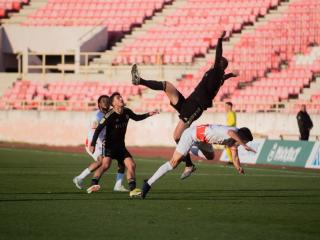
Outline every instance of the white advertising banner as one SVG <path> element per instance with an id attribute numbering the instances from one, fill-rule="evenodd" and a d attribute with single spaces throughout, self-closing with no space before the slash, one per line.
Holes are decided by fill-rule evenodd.
<path id="1" fill-rule="evenodd" d="M 239 146 L 238 149 L 239 158 L 241 163 L 255 164 L 262 148 L 264 144 L 265 140 L 266 139 L 256 139 L 246 144 L 248 145 L 254 149 L 255 149 L 257 153 L 250 152 L 245 150 L 242 146 Z M 224 149 L 222 155 L 221 153 L 220 161 L 228 162 L 229 160 L 228 158 L 225 150 Z"/>
<path id="2" fill-rule="evenodd" d="M 314 145 L 314 146 L 309 157 L 308 161 L 306 163 L 305 167 L 308 168 L 320 169 L 320 143 L 318 140 Z"/>

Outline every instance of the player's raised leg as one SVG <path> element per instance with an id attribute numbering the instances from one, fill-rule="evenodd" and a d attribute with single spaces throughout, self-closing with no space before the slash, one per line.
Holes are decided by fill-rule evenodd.
<path id="1" fill-rule="evenodd" d="M 176 88 L 173 84 L 167 81 L 146 80 L 142 78 L 141 77 L 138 71 L 138 67 L 135 63 L 132 67 L 131 73 L 132 77 L 132 83 L 135 85 L 142 85 L 147 87 L 153 90 L 160 91 L 164 91 L 169 99 L 169 100 L 171 104 L 175 109 L 175 106 L 178 102 L 180 97 L 182 97 L 184 101 L 184 97 L 182 95 Z M 178 108 L 176 110 L 179 112 Z"/>

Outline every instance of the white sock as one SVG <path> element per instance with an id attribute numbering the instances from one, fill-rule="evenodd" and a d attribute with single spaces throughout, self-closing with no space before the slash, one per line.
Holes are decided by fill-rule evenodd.
<path id="1" fill-rule="evenodd" d="M 122 185 L 122 181 L 123 179 L 124 173 L 117 173 L 116 178 L 116 182 L 114 188 L 118 188 Z"/>
<path id="2" fill-rule="evenodd" d="M 77 177 L 81 179 L 82 180 L 86 178 L 91 172 L 89 168 L 87 168 L 81 172 Z"/>
<path id="3" fill-rule="evenodd" d="M 172 170 L 173 168 L 170 163 L 169 161 L 167 162 L 161 166 L 159 168 L 148 181 L 147 181 L 150 186 L 160 178 L 168 172 Z"/>

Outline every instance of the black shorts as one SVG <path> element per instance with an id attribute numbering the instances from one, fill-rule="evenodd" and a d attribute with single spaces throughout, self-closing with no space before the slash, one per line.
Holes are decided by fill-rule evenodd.
<path id="1" fill-rule="evenodd" d="M 171 102 L 170 104 L 172 107 L 176 109 L 176 110 L 179 114 L 179 118 L 189 126 L 202 115 L 203 111 L 202 109 L 194 98 L 192 98 L 188 97 L 187 99 L 178 91 L 178 101 L 174 106 Z"/>
<path id="2" fill-rule="evenodd" d="M 131 159 L 132 157 L 132 156 L 128 150 L 124 147 L 116 148 L 108 148 L 108 147 L 103 149 L 103 156 L 108 157 L 112 158 L 110 159 L 116 159 L 120 165 L 121 164 L 122 164 L 124 160 L 125 159 L 130 157 Z"/>
<path id="3" fill-rule="evenodd" d="M 178 91 L 178 101 L 174 106 L 170 101 L 170 104 L 180 115 L 182 107 L 186 100 L 184 96 Z"/>
<path id="4" fill-rule="evenodd" d="M 195 100 L 191 98 L 187 98 L 182 105 L 179 117 L 181 120 L 189 126 L 202 115 L 203 111 L 203 110 Z"/>

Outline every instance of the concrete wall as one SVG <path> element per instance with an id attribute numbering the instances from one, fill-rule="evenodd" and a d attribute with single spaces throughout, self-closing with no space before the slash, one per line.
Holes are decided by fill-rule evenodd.
<path id="1" fill-rule="evenodd" d="M 88 41 L 92 38 L 92 34 L 88 34 L 87 37 L 83 38 L 93 27 L 27 27 L 16 25 L 6 25 L 4 28 L 5 35 L 3 43 L 3 51 L 9 53 L 15 53 L 25 51 L 27 48 L 29 51 L 44 52 L 52 52 L 56 53 L 70 51 L 74 51 L 81 48 L 83 44 L 87 44 Z M 101 45 L 100 40 L 105 44 L 107 43 L 108 35 L 105 27 L 101 27 L 93 30 L 93 36 L 99 32 L 101 32 L 101 36 L 96 39 L 97 50 Z M 91 50 L 95 50 L 92 47 Z"/>
<path id="2" fill-rule="evenodd" d="M 2 52 L 9 54 L 16 54 L 19 52 L 23 52 L 23 72 L 27 74 L 28 59 L 27 54 L 31 52 L 53 54 L 59 54 L 68 52 L 75 54 L 76 71 L 79 71 L 78 67 L 80 62 L 84 64 L 84 58 L 81 60 L 79 55 L 81 51 L 91 51 L 96 52 L 104 49 L 108 41 L 108 33 L 105 27 L 94 27 L 96 28 L 88 27 L 26 27 L 18 25 L 5 25 L 2 44 Z M 30 60 L 28 64 L 31 64 Z"/>
<path id="3" fill-rule="evenodd" d="M 7 141 L 24 142 L 40 144 L 59 145 L 76 145 L 83 144 L 84 142 L 92 113 L 84 112 L 74 112 L 18 111 L 0 111 L 0 141 Z M 172 134 L 175 126 L 178 120 L 177 114 L 167 113 L 161 113 L 161 114 L 147 119 L 141 122 L 130 121 L 129 124 L 126 139 L 127 145 L 134 146 L 173 146 Z M 295 115 L 270 113 L 261 113 L 256 114 L 238 114 L 238 127 L 247 126 L 255 133 L 263 134 L 267 135 L 271 138 L 279 138 L 279 134 L 298 134 L 298 130 Z M 218 123 L 223 124 L 225 121 L 225 114 L 221 113 L 205 113 L 197 123 Z M 314 135 L 320 135 L 320 115 L 313 115 L 311 116 L 315 126 L 311 133 Z"/>
<path id="4" fill-rule="evenodd" d="M 4 27 L 0 26 L 0 72 L 3 71 L 4 71 L 3 60 L 3 45 L 2 47 L 3 43 L 3 28 Z"/>

